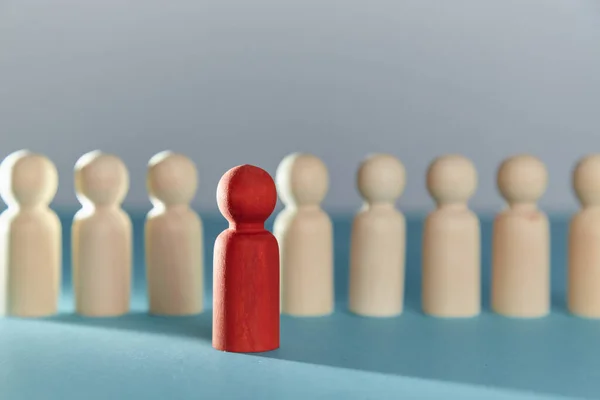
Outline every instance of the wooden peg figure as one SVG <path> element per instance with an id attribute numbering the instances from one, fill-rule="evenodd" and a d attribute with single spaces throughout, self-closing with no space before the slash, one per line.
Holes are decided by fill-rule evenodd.
<path id="1" fill-rule="evenodd" d="M 277 189 L 286 208 L 277 216 L 274 225 L 274 233 L 280 246 L 281 274 L 281 312 L 292 316 L 313 317 L 331 314 L 334 308 L 333 262 L 333 230 L 330 218 L 322 209 L 320 205 L 327 193 L 329 182 L 327 167 L 319 158 L 309 154 L 294 153 L 284 158 L 277 169 L 276 175 Z"/>
<path id="2" fill-rule="evenodd" d="M 95 317 L 111 317 L 123 315 L 129 311 L 131 288 L 132 262 L 132 226 L 130 218 L 121 208 L 121 204 L 128 190 L 129 178 L 125 164 L 116 156 L 96 151 L 83 155 L 77 162 L 75 168 L 75 190 L 82 207 L 75 216 L 72 227 L 72 243 L 73 287 L 75 296 L 76 312 L 84 316 Z"/>
<path id="3" fill-rule="evenodd" d="M 180 154 L 165 151 L 154 156 L 149 162 L 147 176 L 147 188 L 154 207 L 147 216 L 145 227 L 146 270 L 150 313 L 160 315 L 191 315 L 200 313 L 203 308 L 203 249 L 202 226 L 200 218 L 189 206 L 195 195 L 198 183 L 196 167 L 190 159 Z"/>
<path id="4" fill-rule="evenodd" d="M 395 204 L 405 188 L 406 178 L 405 168 L 401 162 L 393 156 L 385 154 L 377 154 L 369 157 L 361 163 L 357 175 L 357 188 L 364 201 L 364 205 L 354 218 L 351 235 L 349 302 L 349 310 L 358 315 L 372 317 L 390 317 L 401 314 L 403 310 L 405 265 L 406 225 L 404 215 L 396 209 Z"/>
<path id="5" fill-rule="evenodd" d="M 538 159 L 530 155 L 518 155 L 505 160 L 498 169 L 497 182 L 499 190 L 509 207 L 497 215 L 494 221 L 492 251 L 492 309 L 497 313 L 505 316 L 521 318 L 535 318 L 547 315 L 550 310 L 550 239 L 548 217 L 538 209 L 537 203 L 546 189 L 548 177 L 545 165 Z"/>
<path id="6" fill-rule="evenodd" d="M 23 150 L 9 155 L 0 166 L 0 195 L 9 207 L 0 216 L 0 314 L 21 317 L 41 317 L 53 315 L 57 312 L 61 283 L 62 253 L 62 231 L 59 217 L 48 207 L 58 189 L 58 174 L 54 165 L 49 159 L 42 155 Z"/>
<path id="7" fill-rule="evenodd" d="M 481 306 L 481 273 L 480 226 L 479 219 L 468 207 L 468 201 L 475 192 L 477 185 L 477 171 L 470 160 L 460 155 L 446 155 L 433 160 L 427 172 L 427 189 L 437 206 L 426 218 L 423 235 L 422 262 L 422 304 L 424 313 L 432 316 L 448 318 L 467 318 L 479 315 Z"/>
<path id="8" fill-rule="evenodd" d="M 578 316 L 586 318 L 600 318 L 600 154 L 596 154 L 585 157 L 579 161 L 573 173 L 573 189 L 582 207 L 573 217 L 570 224 L 569 238 L 568 277 L 567 301 L 570 312 Z"/>
<path id="9" fill-rule="evenodd" d="M 234 168 L 225 173 L 218 184 L 217 193 L 217 202 L 220 211 L 229 222 L 229 228 L 222 232 L 216 240 L 214 250 L 213 311 L 213 347 L 218 350 L 245 353 L 270 351 L 279 347 L 280 335 L 280 309 L 279 252 L 277 239 L 263 227 L 266 220 L 274 210 L 277 199 L 275 183 L 269 174 L 262 169 L 251 165 L 243 165 Z"/>

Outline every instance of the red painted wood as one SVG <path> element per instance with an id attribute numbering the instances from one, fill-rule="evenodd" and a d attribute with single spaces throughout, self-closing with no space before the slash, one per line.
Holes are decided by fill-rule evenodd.
<path id="1" fill-rule="evenodd" d="M 229 222 L 230 227 L 221 233 L 216 240 L 214 249 L 213 306 L 213 347 L 219 350 L 231 352 L 262 352 L 278 349 L 280 340 L 280 302 L 279 251 L 276 239 L 270 232 L 264 229 L 264 223 L 274 210 L 277 199 L 276 187 L 272 177 L 265 171 L 252 165 L 242 165 L 229 170 L 220 180 L 217 190 L 217 200 L 220 211 Z"/>

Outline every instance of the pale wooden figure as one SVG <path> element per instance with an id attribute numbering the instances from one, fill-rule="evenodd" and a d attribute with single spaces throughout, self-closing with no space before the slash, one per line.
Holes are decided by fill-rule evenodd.
<path id="1" fill-rule="evenodd" d="M 324 163 L 314 155 L 295 153 L 284 158 L 276 171 L 276 182 L 279 195 L 286 208 L 277 216 L 274 226 L 274 233 L 278 241 L 280 249 L 281 277 L 281 311 L 286 314 L 297 316 L 321 316 L 331 314 L 334 308 L 333 259 L 333 230 L 330 218 L 322 209 L 320 204 L 326 195 L 329 184 L 328 172 Z"/>
<path id="2" fill-rule="evenodd" d="M 377 154 L 369 157 L 360 165 L 357 175 L 357 188 L 364 201 L 364 205 L 354 218 L 351 235 L 349 302 L 349 309 L 355 314 L 372 317 L 389 317 L 401 314 L 403 310 L 404 295 L 406 238 L 406 225 L 404 215 L 396 209 L 395 203 L 404 190 L 406 181 L 405 169 L 402 163 L 393 156 L 385 154 Z"/>
<path id="3" fill-rule="evenodd" d="M 0 165 L 0 195 L 9 207 L 0 216 L 0 315 L 5 314 L 20 317 L 41 317 L 53 315 L 57 312 L 61 286 L 62 250 L 62 230 L 59 218 L 48 206 L 56 194 L 58 183 L 58 175 L 54 164 L 44 156 L 24 150 L 9 155 Z"/>
<path id="4" fill-rule="evenodd" d="M 546 190 L 548 177 L 545 165 L 538 159 L 530 155 L 518 155 L 505 160 L 500 166 L 497 176 L 497 185 L 502 196 L 508 204 L 508 208 L 497 215 L 494 221 L 492 251 L 492 291 L 491 302 L 493 311 L 504 316 L 520 318 L 535 318 L 547 315 L 550 310 L 550 241 L 549 222 L 547 216 L 538 209 L 537 203 Z"/>
<path id="5" fill-rule="evenodd" d="M 573 174 L 573 189 L 582 206 L 581 210 L 573 216 L 570 226 L 569 239 L 568 278 L 567 302 L 570 312 L 576 315 L 587 318 L 600 318 L 600 154 L 586 156 L 577 165 Z"/>
<path id="6" fill-rule="evenodd" d="M 129 188 L 129 177 L 125 164 L 116 156 L 95 151 L 86 154 L 79 159 L 75 167 L 75 190 L 82 207 L 75 216 L 72 227 L 72 245 L 73 285 L 75 296 L 76 312 L 84 316 L 97 317 L 112 317 L 126 314 L 130 307 L 132 264 L 132 225 L 129 217 L 120 206 Z"/>
<path id="7" fill-rule="evenodd" d="M 429 193 L 436 203 L 437 208 L 427 216 L 424 228 L 422 250 L 422 302 L 423 312 L 431 316 L 447 318 L 466 318 L 479 315 L 481 307 L 481 272 L 480 227 L 479 219 L 468 207 L 468 201 L 476 191 L 477 183 L 477 171 L 470 160 L 460 155 L 445 155 L 434 160 L 430 165 L 427 173 L 426 184 Z"/>
<path id="8" fill-rule="evenodd" d="M 154 207 L 147 216 L 145 228 L 146 273 L 148 286 L 149 310 L 151 314 L 176 316 L 197 314 L 203 311 L 203 244 L 201 219 L 190 207 L 190 202 L 194 199 L 198 184 L 197 170 L 193 162 L 183 155 L 166 151 L 155 155 L 149 162 L 147 176 L 147 188 Z"/>

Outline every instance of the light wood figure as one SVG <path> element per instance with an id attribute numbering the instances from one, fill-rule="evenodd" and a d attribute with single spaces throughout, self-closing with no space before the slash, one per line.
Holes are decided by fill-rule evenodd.
<path id="1" fill-rule="evenodd" d="M 546 189 L 548 177 L 545 165 L 538 159 L 530 155 L 518 155 L 505 160 L 500 166 L 497 176 L 497 185 L 502 196 L 508 204 L 508 208 L 497 215 L 494 221 L 492 251 L 492 289 L 491 302 L 493 311 L 504 316 L 520 318 L 535 318 L 547 315 L 550 310 L 550 239 L 548 217 L 538 209 L 537 203 Z"/>
<path id="2" fill-rule="evenodd" d="M 331 314 L 334 308 L 333 259 L 333 230 L 330 218 L 321 208 L 320 204 L 326 195 L 329 184 L 328 172 L 324 163 L 314 155 L 295 153 L 284 158 L 276 171 L 276 182 L 279 195 L 286 208 L 276 217 L 274 231 L 280 249 L 281 285 L 281 312 L 295 316 L 321 316 Z"/>
<path id="3" fill-rule="evenodd" d="M 198 184 L 197 170 L 193 162 L 185 156 L 167 151 L 155 155 L 149 162 L 147 176 L 147 188 L 154 207 L 147 216 L 145 230 L 146 271 L 150 313 L 160 315 L 192 315 L 203 311 L 203 250 L 202 225 L 199 216 L 190 207 L 190 202 L 194 199 Z"/>
<path id="4" fill-rule="evenodd" d="M 82 207 L 75 216 L 72 227 L 72 245 L 73 285 L 75 296 L 76 312 L 84 316 L 97 317 L 112 317 L 126 314 L 129 310 L 130 304 L 132 265 L 132 226 L 130 218 L 121 208 L 121 204 L 128 190 L 129 184 L 128 172 L 123 162 L 115 156 L 95 151 L 86 154 L 79 159 L 75 167 L 75 190 Z"/>
<path id="5" fill-rule="evenodd" d="M 389 317 L 401 314 L 403 310 L 405 263 L 406 227 L 404 215 L 396 209 L 395 203 L 404 191 L 406 180 L 405 169 L 402 163 L 393 156 L 385 154 L 374 154 L 361 163 L 357 175 L 357 188 L 364 201 L 364 205 L 354 218 L 351 235 L 350 272 L 349 282 L 349 310 L 358 315 L 372 317 Z"/>
<path id="6" fill-rule="evenodd" d="M 56 193 L 58 185 L 58 175 L 54 164 L 44 156 L 23 150 L 9 155 L 0 166 L 0 195 L 9 207 L 0 216 L 0 315 L 6 314 L 19 317 L 41 317 L 53 315 L 57 312 L 61 286 L 62 250 L 62 231 L 59 217 L 48 207 Z"/>
<path id="7" fill-rule="evenodd" d="M 573 174 L 573 189 L 582 207 L 580 211 L 573 216 L 570 226 L 569 239 L 568 278 L 567 302 L 570 312 L 578 316 L 588 318 L 600 318 L 600 154 L 586 156 L 577 165 Z"/>
<path id="8" fill-rule="evenodd" d="M 477 183 L 477 171 L 470 160 L 460 155 L 445 155 L 434 160 L 429 167 L 426 180 L 427 188 L 437 207 L 426 218 L 423 235 L 422 262 L 422 302 L 423 312 L 431 316 L 447 318 L 466 318 L 479 315 L 481 307 L 481 272 L 480 227 L 479 219 L 468 207 L 468 201 L 476 191 Z"/>

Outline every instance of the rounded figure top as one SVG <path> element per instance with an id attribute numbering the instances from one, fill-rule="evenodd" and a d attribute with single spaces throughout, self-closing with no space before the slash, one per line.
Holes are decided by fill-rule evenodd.
<path id="1" fill-rule="evenodd" d="M 600 154 L 594 154 L 582 158 L 577 164 L 573 172 L 573 189 L 582 206 L 596 206 L 600 205 Z"/>
<path id="2" fill-rule="evenodd" d="M 426 179 L 426 184 L 428 192 L 438 205 L 442 205 L 460 203 L 467 203 L 476 191 L 478 178 L 477 172 L 475 167 L 471 160 L 461 155 L 453 155 L 441 156 L 432 161 L 428 169 Z"/>
<path id="3" fill-rule="evenodd" d="M 195 164 L 186 156 L 168 151 L 164 151 L 153 156 L 148 163 L 147 180 L 147 189 L 153 204 L 159 203 L 167 206 L 189 204 L 193 199 L 196 193 L 198 185 L 198 174 Z"/>
<path id="4" fill-rule="evenodd" d="M 54 164 L 45 156 L 38 154 L 32 153 L 26 150 L 22 150 L 13 153 L 5 158 L 0 167 L 0 195 L 9 206 L 13 206 L 18 205 L 28 207 L 43 205 L 49 205 L 56 193 L 58 188 L 58 173 Z"/>
<path id="5" fill-rule="evenodd" d="M 276 172 L 277 189 L 280 197 L 285 205 L 307 206 L 308 205 L 318 205 L 322 202 L 326 195 L 329 187 L 329 177 L 326 165 L 317 157 L 313 155 L 300 153 L 294 153 L 285 157 L 279 165 Z"/>
<path id="6" fill-rule="evenodd" d="M 129 177 L 127 169 L 122 160 L 113 155 L 103 153 L 99 151 L 93 151 L 82 156 L 77 162 L 75 166 L 75 189 L 77 196 L 83 204 L 88 203 L 98 206 L 119 205 L 124 199 L 129 186 Z"/>
<path id="7" fill-rule="evenodd" d="M 223 175 L 219 182 L 217 189 L 217 202 L 219 210 L 228 221 L 233 224 L 264 224 L 265 220 L 270 216 L 274 209 L 277 201 L 277 193 L 275 183 L 270 175 L 264 170 L 258 167 L 246 164 L 232 168 Z"/>
<path id="8" fill-rule="evenodd" d="M 548 176 L 546 168 L 542 161 L 531 155 L 524 154 L 511 157 L 502 162 L 498 170 L 497 177 L 497 184 L 501 195 L 509 204 L 524 203 L 536 203 L 541 197 L 545 191 L 547 186 Z"/>
<path id="9" fill-rule="evenodd" d="M 385 154 L 375 154 L 366 158 L 359 167 L 357 174 L 356 182 L 359 193 L 369 204 L 380 203 L 394 203 L 402 194 L 405 188 L 406 182 L 406 173 L 404 165 L 398 159 L 391 155 Z"/>

